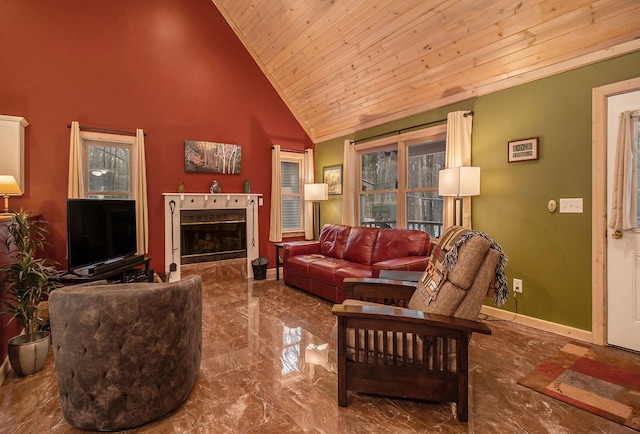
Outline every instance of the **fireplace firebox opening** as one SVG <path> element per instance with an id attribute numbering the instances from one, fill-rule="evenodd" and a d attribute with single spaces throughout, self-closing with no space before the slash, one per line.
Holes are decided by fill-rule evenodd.
<path id="1" fill-rule="evenodd" d="M 180 210 L 181 265 L 187 264 L 216 261 L 239 258 L 246 258 L 247 254 L 246 237 L 246 209 L 203 209 L 199 210 Z"/>

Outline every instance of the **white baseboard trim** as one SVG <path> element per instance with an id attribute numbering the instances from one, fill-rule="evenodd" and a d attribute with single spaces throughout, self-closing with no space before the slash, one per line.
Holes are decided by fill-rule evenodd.
<path id="1" fill-rule="evenodd" d="M 7 356 L 0 367 L 0 385 L 1 387 L 10 369 L 10 364 L 8 356 Z"/>
<path id="2" fill-rule="evenodd" d="M 537 329 L 557 334 L 586 342 L 593 343 L 593 332 L 555 323 L 540 319 L 519 314 L 516 317 L 515 313 L 489 306 L 482 305 L 481 313 L 503 320 L 507 320 Z"/>

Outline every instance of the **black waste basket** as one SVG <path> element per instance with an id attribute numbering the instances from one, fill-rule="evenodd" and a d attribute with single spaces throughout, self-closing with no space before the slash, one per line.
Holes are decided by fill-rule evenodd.
<path id="1" fill-rule="evenodd" d="M 266 280 L 267 269 L 268 261 L 269 263 L 268 257 L 262 256 L 251 261 L 253 272 L 254 280 Z"/>

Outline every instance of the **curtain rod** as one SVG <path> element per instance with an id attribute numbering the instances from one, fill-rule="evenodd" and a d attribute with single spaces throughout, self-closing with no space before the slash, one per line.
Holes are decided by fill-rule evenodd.
<path id="1" fill-rule="evenodd" d="M 87 130 L 97 132 L 110 133 L 128 135 L 134 135 L 134 137 L 137 133 L 135 132 L 119 130 L 107 129 L 95 127 L 85 126 L 81 125 L 78 127 L 82 130 Z M 71 128 L 71 124 L 67 124 L 67 128 Z M 144 136 L 148 136 L 146 132 L 143 132 Z"/>
<path id="2" fill-rule="evenodd" d="M 281 148 L 281 152 L 301 153 L 305 153 L 306 151 L 306 147 L 304 150 L 288 149 Z M 272 151 L 274 149 L 273 145 L 272 147 Z"/>
<path id="3" fill-rule="evenodd" d="M 379 138 L 393 135 L 398 134 L 419 128 L 424 127 L 440 124 L 448 120 L 445 118 L 441 119 L 404 128 L 395 130 L 388 132 L 379 134 L 361 139 L 359 139 L 352 141 L 355 144 L 366 141 Z M 475 112 L 469 111 L 463 115 L 464 117 L 473 116 Z"/>

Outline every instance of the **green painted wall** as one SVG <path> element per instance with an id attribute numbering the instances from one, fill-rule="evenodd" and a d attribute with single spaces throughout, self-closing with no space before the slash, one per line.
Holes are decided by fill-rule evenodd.
<path id="1" fill-rule="evenodd" d="M 515 277 L 523 280 L 523 294 L 518 295 L 518 312 L 524 315 L 591 331 L 591 88 L 640 76 L 640 51 L 620 57 L 429 112 L 354 134 L 350 139 L 357 139 L 446 117 L 448 111 L 474 109 L 472 165 L 481 167 L 481 195 L 473 199 L 473 228 L 487 232 L 501 245 L 509 257 L 507 276 L 510 284 Z M 507 163 L 507 141 L 539 136 L 539 161 Z M 323 166 L 342 163 L 343 143 L 347 136 L 321 143 L 316 146 L 317 175 L 321 177 Z M 576 197 L 584 197 L 584 214 L 570 214 L 550 213 L 547 208 L 547 201 Z M 339 223 L 341 219 L 341 196 L 333 196 L 321 206 L 322 223 Z M 515 300 L 511 297 L 503 309 L 515 311 Z"/>

